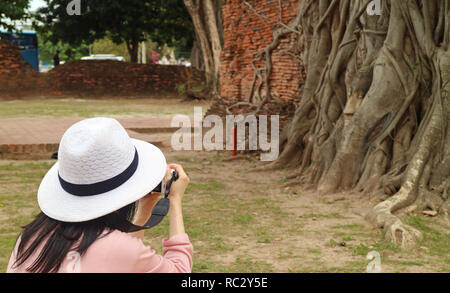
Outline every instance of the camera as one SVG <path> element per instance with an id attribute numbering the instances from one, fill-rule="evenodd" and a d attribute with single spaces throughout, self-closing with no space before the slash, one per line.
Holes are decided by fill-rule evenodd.
<path id="1" fill-rule="evenodd" d="M 153 189 L 152 192 L 153 193 L 164 193 L 165 191 L 165 189 L 168 184 L 167 183 L 165 184 L 163 179 L 158 185 L 158 186 Z M 172 182 L 177 180 L 179 176 L 177 172 L 175 170 L 171 169 L 170 171 L 172 174 L 172 178 L 168 181 Z M 170 190 L 170 186 L 169 184 L 169 188 Z"/>
<path id="2" fill-rule="evenodd" d="M 158 186 L 152 190 L 152 193 L 162 193 L 162 186 L 163 182 L 160 182 Z"/>

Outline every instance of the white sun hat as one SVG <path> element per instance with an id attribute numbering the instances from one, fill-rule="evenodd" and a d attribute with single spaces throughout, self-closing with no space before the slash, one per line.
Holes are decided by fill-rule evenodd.
<path id="1" fill-rule="evenodd" d="M 40 184 L 37 197 L 39 206 L 42 212 L 51 218 L 65 222 L 83 222 L 104 216 L 138 200 L 153 190 L 163 179 L 166 173 L 166 160 L 160 149 L 150 143 L 130 138 L 125 130 L 116 119 L 99 117 L 83 120 L 74 124 L 66 131 L 61 140 L 58 153 L 58 160 L 47 173 Z"/>

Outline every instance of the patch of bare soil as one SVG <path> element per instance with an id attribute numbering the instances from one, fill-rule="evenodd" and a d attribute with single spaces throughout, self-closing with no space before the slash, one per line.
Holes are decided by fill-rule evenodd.
<path id="1" fill-rule="evenodd" d="M 196 248 L 196 261 L 215 263 L 218 271 L 233 271 L 240 262 L 246 259 L 249 271 L 296 272 L 365 272 L 370 260 L 366 259 L 368 252 L 375 251 L 381 254 L 382 272 L 436 272 L 436 262 L 441 270 L 448 270 L 448 265 L 439 262 L 439 258 L 428 255 L 424 251 L 404 252 L 383 240 L 382 230 L 374 228 L 364 219 L 364 215 L 375 204 L 363 195 L 355 193 L 342 193 L 320 196 L 314 191 L 306 189 L 299 184 L 288 184 L 293 186 L 284 187 L 294 179 L 286 179 L 294 170 L 286 169 L 271 171 L 254 171 L 263 165 L 256 156 L 244 157 L 230 160 L 231 152 L 174 151 L 167 147 L 162 148 L 169 162 L 175 162 L 183 165 L 191 179 L 192 188 L 185 194 L 186 215 L 196 220 L 188 223 L 187 229 L 205 229 L 207 235 L 190 237 Z M 166 146 L 170 146 L 170 135 L 163 136 L 155 134 Z M 211 241 L 216 241 L 216 246 L 211 246 Z"/>

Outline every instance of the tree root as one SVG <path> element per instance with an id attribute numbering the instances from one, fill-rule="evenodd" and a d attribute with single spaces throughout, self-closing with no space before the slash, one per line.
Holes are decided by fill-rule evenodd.
<path id="1" fill-rule="evenodd" d="M 375 206 L 365 217 L 367 220 L 375 226 L 380 228 L 384 228 L 386 232 L 385 237 L 386 240 L 391 241 L 404 249 L 410 249 L 417 248 L 423 237 L 421 232 L 410 226 L 405 224 L 396 216 L 392 214 L 392 211 L 400 205 L 406 206 L 411 202 L 411 198 L 415 197 L 405 189 L 402 188 L 398 193 L 391 198 Z"/>
<path id="2" fill-rule="evenodd" d="M 450 22 L 449 1 L 432 0 L 384 1 L 384 13 L 379 17 L 369 17 L 365 13 L 369 0 L 363 1 L 349 0 L 342 1 L 330 0 L 325 1 L 305 0 L 300 4 L 296 20 L 289 25 L 290 30 L 283 26 L 274 35 L 273 42 L 257 55 L 256 61 L 264 61 L 264 67 L 258 69 L 253 61 L 255 75 L 250 96 L 247 102 L 257 112 L 265 103 L 270 102 L 270 88 L 267 81 L 271 71 L 271 52 L 277 45 L 281 34 L 301 32 L 297 37 L 301 63 L 306 68 L 307 76 L 302 89 L 302 98 L 293 118 L 283 130 L 278 160 L 251 171 L 264 171 L 280 169 L 289 166 L 298 168 L 289 178 L 293 180 L 283 186 L 302 182 L 309 177 L 309 181 L 320 194 L 327 194 L 356 188 L 366 196 L 392 196 L 387 200 L 378 204 L 366 216 L 367 220 L 386 231 L 385 238 L 405 249 L 415 248 L 423 237 L 419 231 L 402 222 L 394 213 L 402 209 L 408 210 L 427 207 L 448 215 L 449 210 L 450 174 L 448 151 L 444 148 L 450 140 L 449 108 L 450 52 L 450 32 L 446 24 Z M 266 96 L 260 95 L 262 83 L 266 85 Z M 355 94 L 361 97 L 359 103 L 352 103 Z"/>
<path id="3" fill-rule="evenodd" d="M 231 109 L 241 105 L 247 105 L 256 109 L 249 114 L 257 115 L 272 98 L 270 82 L 270 77 L 272 73 L 272 51 L 278 47 L 283 36 L 294 33 L 297 35 L 301 35 L 301 33 L 295 29 L 299 24 L 301 19 L 299 11 L 296 18 L 288 25 L 282 22 L 282 7 L 281 2 L 279 2 L 280 10 L 280 14 L 278 23 L 282 26 L 273 32 L 273 41 L 258 53 L 251 63 L 254 71 L 254 75 L 248 99 L 248 102 L 239 102 L 227 108 L 227 113 L 231 115 Z M 271 19 L 257 12 L 257 10 L 250 4 L 246 1 L 243 3 L 248 6 L 248 8 L 258 16 L 266 21 L 271 21 Z M 265 62 L 264 63 L 263 67 L 258 68 L 255 63 L 261 61 Z M 261 91 L 264 85 L 265 87 L 265 94 L 261 96 Z"/>
<path id="4" fill-rule="evenodd" d="M 394 222 L 387 225 L 385 229 L 386 229 L 386 233 L 385 238 L 386 240 L 396 244 L 406 250 L 409 249 L 414 249 L 418 247 L 420 242 L 423 238 L 422 233 L 410 226 L 404 224 L 397 218 Z"/>
<path id="5" fill-rule="evenodd" d="M 284 169 L 287 167 L 294 168 L 294 166 L 290 166 L 287 164 L 281 164 L 276 161 L 270 163 L 268 163 L 259 167 L 249 170 L 252 172 L 257 172 L 274 171 Z M 297 177 L 296 175 L 295 177 Z"/>
<path id="6" fill-rule="evenodd" d="M 259 167 L 248 170 L 251 172 L 259 172 L 272 171 L 276 170 L 281 169 L 281 166 L 276 165 L 272 163 L 267 163 Z"/>
<path id="7" fill-rule="evenodd" d="M 252 158 L 248 157 L 250 156 L 245 155 L 237 155 L 239 156 L 229 157 L 222 159 L 222 162 L 226 162 L 242 160 L 252 161 Z"/>

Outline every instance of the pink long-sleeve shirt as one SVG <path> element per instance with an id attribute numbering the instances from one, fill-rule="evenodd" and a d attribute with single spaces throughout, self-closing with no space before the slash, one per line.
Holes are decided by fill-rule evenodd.
<path id="1" fill-rule="evenodd" d="M 81 256 L 75 251 L 70 251 L 67 255 L 58 272 L 59 273 L 158 273 L 190 273 L 192 269 L 193 246 L 191 243 L 187 234 L 179 234 L 167 239 L 163 239 L 163 255 L 156 254 L 154 250 L 144 245 L 142 240 L 119 231 L 115 230 L 109 234 L 94 241 L 84 254 Z M 26 268 L 30 266 L 38 256 L 43 246 L 42 244 L 25 263 L 16 268 L 11 268 L 16 260 L 17 244 L 12 254 L 7 269 L 7 273 L 27 273 Z"/>

